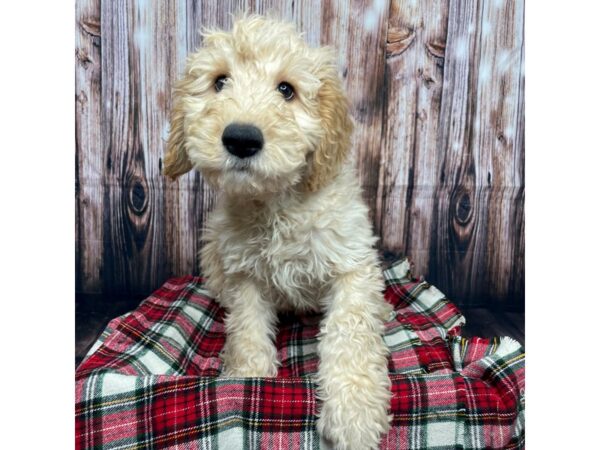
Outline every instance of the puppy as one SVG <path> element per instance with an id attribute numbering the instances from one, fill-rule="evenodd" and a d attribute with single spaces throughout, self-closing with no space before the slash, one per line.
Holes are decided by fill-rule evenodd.
<path id="1" fill-rule="evenodd" d="M 277 374 L 278 364 L 275 339 L 278 311 L 323 311 L 318 347 L 320 363 L 316 379 L 321 406 L 317 429 L 339 449 L 374 449 L 389 427 L 388 408 L 391 395 L 387 366 L 388 351 L 383 341 L 384 322 L 391 311 L 382 294 L 384 286 L 374 245 L 374 238 L 353 165 L 349 160 L 352 122 L 332 50 L 309 48 L 292 26 L 258 16 L 247 16 L 236 21 L 231 32 L 213 31 L 204 35 L 204 47 L 189 57 L 183 78 L 176 84 L 164 173 L 173 179 L 194 168 L 220 193 L 217 206 L 207 221 L 200 258 L 208 289 L 227 311 L 225 322 L 227 337 L 222 357 L 226 376 L 271 377 Z"/>

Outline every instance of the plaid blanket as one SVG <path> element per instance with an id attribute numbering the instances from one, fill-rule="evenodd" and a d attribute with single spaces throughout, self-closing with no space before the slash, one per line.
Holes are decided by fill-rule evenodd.
<path id="1" fill-rule="evenodd" d="M 169 280 L 133 311 L 112 321 L 76 371 L 75 433 L 77 449 L 304 449 L 328 449 L 316 432 L 316 413 L 318 409 L 313 378 L 318 366 L 317 346 L 319 315 L 281 316 L 277 344 L 281 365 L 277 378 L 220 378 L 222 367 L 219 355 L 225 341 L 224 312 L 208 295 L 201 278 L 187 276 Z M 522 347 L 510 338 L 460 338 L 460 328 L 465 322 L 457 308 L 435 287 L 410 275 L 408 260 L 404 259 L 385 271 L 386 285 L 385 297 L 395 308 L 386 325 L 385 341 L 390 348 L 389 372 L 392 385 L 392 429 L 381 441 L 381 449 L 524 449 L 524 353 Z"/>

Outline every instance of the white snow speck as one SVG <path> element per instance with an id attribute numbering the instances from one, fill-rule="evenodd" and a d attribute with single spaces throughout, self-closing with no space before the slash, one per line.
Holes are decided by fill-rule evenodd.
<path id="1" fill-rule="evenodd" d="M 167 141 L 170 133 L 170 124 L 167 120 L 163 127 L 163 129 L 161 135 L 161 139 L 166 142 Z"/>
<path id="2" fill-rule="evenodd" d="M 369 9 L 365 14 L 364 20 L 363 24 L 366 30 L 370 31 L 374 31 L 376 27 L 378 16 L 377 18 L 377 13 L 371 9 Z"/>
<path id="3" fill-rule="evenodd" d="M 134 34 L 134 41 L 139 49 L 144 49 L 147 47 L 149 40 L 149 34 L 148 30 L 144 28 L 139 28 L 141 29 L 136 30 Z"/>
<path id="4" fill-rule="evenodd" d="M 364 26 L 367 31 L 375 31 L 380 16 L 384 9 L 385 5 L 385 0 L 374 0 L 370 7 L 366 10 L 365 15 L 363 21 Z"/>
<path id="5" fill-rule="evenodd" d="M 468 53 L 468 40 L 464 37 L 459 37 L 456 42 L 456 43 L 454 51 L 454 55 L 456 59 L 464 59 L 467 57 Z"/>
<path id="6" fill-rule="evenodd" d="M 491 76 L 492 70 L 491 65 L 489 61 L 485 61 L 480 64 L 478 77 L 480 82 L 485 82 L 489 80 Z"/>
<path id="7" fill-rule="evenodd" d="M 489 20 L 483 20 L 482 23 L 481 28 L 482 32 L 482 36 L 487 36 L 491 33 L 492 29 L 492 26 Z"/>
<path id="8" fill-rule="evenodd" d="M 510 69 L 510 67 L 513 62 L 513 57 L 512 52 L 506 49 L 503 49 L 498 51 L 497 62 L 498 60 L 498 69 L 502 72 L 504 72 Z"/>

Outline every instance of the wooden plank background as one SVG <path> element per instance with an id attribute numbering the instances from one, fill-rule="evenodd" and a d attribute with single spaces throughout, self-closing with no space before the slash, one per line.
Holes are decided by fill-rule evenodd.
<path id="1" fill-rule="evenodd" d="M 122 1 L 78 0 L 76 10 L 76 212 L 76 291 L 82 293 L 121 294 L 148 294 L 170 276 L 197 273 L 198 232 L 213 204 L 215 195 L 196 172 L 184 176 L 173 184 L 160 175 L 164 155 L 171 87 L 183 68 L 186 55 L 202 43 L 197 31 L 202 27 L 230 27 L 233 11 L 267 12 L 296 23 L 311 45 L 332 45 L 338 49 L 340 72 L 343 76 L 357 125 L 354 139 L 361 181 L 382 250 L 410 255 L 417 274 L 422 274 L 460 305 L 492 307 L 507 310 L 524 310 L 524 49 L 523 45 L 524 1 L 469 0 L 279 1 Z"/>

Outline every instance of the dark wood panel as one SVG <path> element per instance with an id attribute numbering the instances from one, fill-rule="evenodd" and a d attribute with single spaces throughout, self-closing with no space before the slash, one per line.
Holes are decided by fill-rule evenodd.
<path id="1" fill-rule="evenodd" d="M 448 2 L 432 1 L 421 2 L 403 1 L 393 1 L 391 5 L 387 43 L 386 78 L 386 117 L 384 121 L 382 153 L 376 209 L 376 228 L 386 249 L 411 256 L 415 272 L 426 274 L 429 260 L 429 249 L 435 185 L 439 177 L 440 155 L 437 138 L 440 121 L 440 106 L 442 93 L 444 52 L 448 18 Z"/>
<path id="2" fill-rule="evenodd" d="M 166 99 L 170 97 L 171 80 L 164 74 L 168 73 L 170 32 L 169 19 L 173 13 L 168 3 L 122 2 L 102 2 L 101 16 L 102 20 L 102 135 L 106 153 L 104 176 L 104 220 L 102 277 L 105 292 L 137 291 L 158 286 L 166 277 L 165 257 L 163 184 L 158 153 L 162 145 L 161 138 L 167 115 Z"/>
<path id="3" fill-rule="evenodd" d="M 514 251 L 522 252 L 522 229 L 508 224 L 515 221 L 509 214 L 522 210 L 522 144 L 517 148 L 515 137 L 520 134 L 519 95 L 521 90 L 520 35 L 512 41 L 506 38 L 506 20 L 518 24 L 523 10 L 513 4 L 510 10 L 512 19 L 506 19 L 505 2 L 450 1 L 447 39 L 446 44 L 438 145 L 442 154 L 433 215 L 428 278 L 441 289 L 464 304 L 481 304 L 483 298 L 491 298 L 512 308 L 522 308 L 524 299 L 521 281 L 524 269 L 523 258 Z M 493 59 L 503 57 L 505 51 L 516 54 L 516 70 L 508 63 L 501 64 Z"/>
<path id="4" fill-rule="evenodd" d="M 76 228 L 76 287 L 78 291 L 96 292 L 102 290 L 102 276 L 100 272 L 102 261 L 102 199 L 101 182 L 104 169 L 102 139 L 100 127 L 101 93 L 101 51 L 100 0 L 87 0 L 76 3 L 76 40 L 75 44 L 76 68 L 75 102 L 76 114 Z"/>

